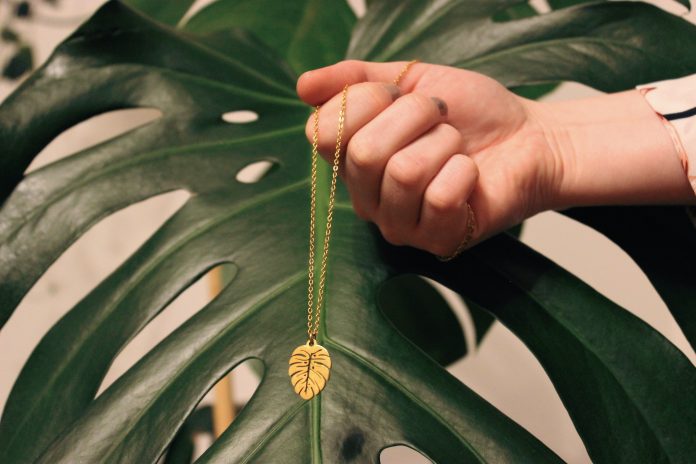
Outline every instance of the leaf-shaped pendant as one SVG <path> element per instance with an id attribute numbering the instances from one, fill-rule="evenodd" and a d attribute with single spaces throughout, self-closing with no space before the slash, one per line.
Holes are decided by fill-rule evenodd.
<path id="1" fill-rule="evenodd" d="M 309 400 L 321 392 L 325 386 L 330 376 L 331 362 L 330 356 L 327 350 L 323 347 L 315 343 L 311 345 L 307 343 L 299 346 L 293 351 L 289 361 L 289 368 L 288 373 L 291 379 L 292 384 L 296 393 L 304 399 Z"/>

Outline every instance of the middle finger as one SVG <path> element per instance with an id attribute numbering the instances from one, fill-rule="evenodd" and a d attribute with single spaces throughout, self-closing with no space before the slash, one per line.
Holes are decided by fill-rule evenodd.
<path id="1" fill-rule="evenodd" d="M 402 148 L 445 119 L 446 115 L 446 106 L 442 100 L 415 93 L 410 93 L 399 98 L 360 129 L 355 134 L 348 142 L 346 152 L 345 179 L 356 212 L 364 218 L 373 219 L 379 203 L 382 178 L 384 169 L 389 158 Z"/>

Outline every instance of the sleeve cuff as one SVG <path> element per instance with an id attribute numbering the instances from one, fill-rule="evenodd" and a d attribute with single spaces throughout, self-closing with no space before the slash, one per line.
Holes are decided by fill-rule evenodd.
<path id="1" fill-rule="evenodd" d="M 683 167 L 692 188 L 696 196 L 696 74 L 681 78 L 662 81 L 641 85 L 636 87 L 646 99 L 655 112 L 662 117 L 663 122 L 671 136 Z"/>

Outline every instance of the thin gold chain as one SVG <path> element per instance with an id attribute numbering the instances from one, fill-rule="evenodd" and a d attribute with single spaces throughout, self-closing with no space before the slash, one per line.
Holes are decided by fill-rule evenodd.
<path id="1" fill-rule="evenodd" d="M 315 107 L 313 117 L 313 131 L 311 165 L 311 187 L 308 268 L 308 302 L 307 306 L 308 318 L 307 322 L 308 344 L 313 345 L 318 335 L 327 273 L 329 249 L 335 200 L 335 194 L 340 160 L 347 99 L 348 85 L 344 85 L 342 93 L 339 112 L 336 145 L 333 160 L 327 212 L 326 231 L 324 237 L 322 258 L 320 268 L 319 287 L 318 285 L 316 304 L 314 302 L 315 239 L 316 219 L 316 194 L 317 190 L 319 113 L 320 106 Z M 412 60 L 404 66 L 393 82 L 396 86 L 408 70 L 417 60 Z"/>
<path id="2" fill-rule="evenodd" d="M 318 118 L 319 106 L 315 106 L 314 117 L 311 176 L 310 227 L 309 241 L 308 276 L 308 320 L 307 324 L 309 344 L 313 345 L 318 333 L 326 279 L 329 249 L 335 200 L 335 194 L 340 158 L 347 97 L 348 85 L 345 85 L 342 92 L 341 103 L 339 113 L 336 146 L 333 161 L 327 215 L 326 231 L 324 237 L 322 259 L 320 269 L 319 286 L 317 292 L 316 311 L 313 310 L 314 288 L 315 245 L 316 211 L 316 197 L 318 150 Z"/>
<path id="3" fill-rule="evenodd" d="M 402 69 L 398 75 L 393 81 L 393 84 L 398 86 L 402 78 L 410 68 L 413 64 L 417 63 L 420 60 L 414 59 L 407 63 Z"/>

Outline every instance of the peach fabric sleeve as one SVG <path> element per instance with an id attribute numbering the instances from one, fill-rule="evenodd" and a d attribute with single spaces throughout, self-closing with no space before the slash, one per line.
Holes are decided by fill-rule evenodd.
<path id="1" fill-rule="evenodd" d="M 682 78 L 655 82 L 637 86 L 637 88 L 656 112 L 662 119 L 672 138 L 683 168 L 696 195 L 696 73 Z"/>

